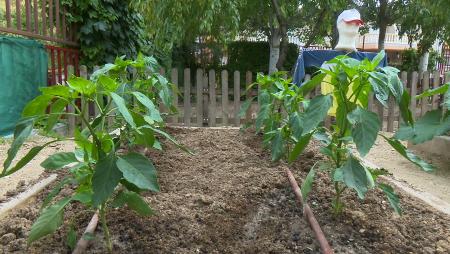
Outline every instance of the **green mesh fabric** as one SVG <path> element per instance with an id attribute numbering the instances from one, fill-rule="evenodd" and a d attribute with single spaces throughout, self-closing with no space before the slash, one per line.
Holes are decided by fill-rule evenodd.
<path id="1" fill-rule="evenodd" d="M 44 45 L 36 41 L 22 38 L 0 36 L 0 136 L 5 136 L 12 133 L 25 105 L 39 94 L 39 87 L 46 86 L 47 80 L 48 57 Z"/>

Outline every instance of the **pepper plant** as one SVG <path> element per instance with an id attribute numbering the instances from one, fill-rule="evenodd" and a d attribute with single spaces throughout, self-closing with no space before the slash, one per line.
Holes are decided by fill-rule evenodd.
<path id="1" fill-rule="evenodd" d="M 310 141 L 307 136 L 302 136 L 303 133 L 308 133 L 312 130 L 324 119 L 331 104 L 331 96 L 327 95 L 317 96 L 311 100 L 305 100 L 304 92 L 307 87 L 300 87 L 291 83 L 291 79 L 282 78 L 287 74 L 284 72 L 276 72 L 269 76 L 258 73 L 256 82 L 250 85 L 248 89 L 258 85 L 259 89 L 258 96 L 246 101 L 241 108 L 240 115 L 244 115 L 247 110 L 254 99 L 258 98 L 259 109 L 255 123 L 255 131 L 263 133 L 263 140 L 264 146 L 271 149 L 272 155 L 272 160 L 277 161 L 281 159 L 287 159 L 298 156 L 303 144 Z M 299 110 L 302 108 L 306 109 L 303 111 Z M 321 74 L 317 77 L 324 77 Z"/>
<path id="2" fill-rule="evenodd" d="M 113 207 L 127 206 L 141 215 L 152 215 L 152 210 L 139 193 L 146 191 L 158 192 L 160 188 L 157 181 L 156 169 L 150 159 L 134 151 L 137 145 L 150 149 L 162 149 L 158 139 L 162 136 L 170 140 L 180 147 L 172 137 L 161 129 L 165 126 L 159 107 L 163 105 L 169 109 L 173 108 L 171 84 L 160 74 L 158 64 L 154 58 L 139 55 L 136 60 L 117 59 L 113 64 L 107 64 L 92 74 L 90 79 L 73 76 L 67 81 L 67 85 L 59 85 L 41 88 L 41 94 L 29 103 L 23 111 L 23 118 L 17 125 L 11 147 L 8 151 L 8 156 L 3 165 L 2 178 L 19 170 L 48 145 L 67 140 L 74 142 L 76 146 L 75 151 L 55 153 L 42 162 L 41 166 L 50 171 L 65 169 L 70 175 L 62 179 L 44 201 L 40 215 L 33 225 L 28 240 L 29 244 L 48 234 L 52 233 L 62 225 L 64 208 L 71 202 L 79 202 L 85 205 L 87 209 L 98 210 L 108 251 L 112 251 L 111 239 L 106 220 L 107 210 Z M 12 162 L 18 151 L 28 136 L 32 133 L 33 127 L 41 127 L 52 140 L 43 145 L 34 147 L 13 166 Z M 87 126 L 83 129 L 77 126 L 71 138 L 59 136 L 52 131 L 54 125 L 63 118 L 74 116 Z M 53 200 L 64 187 L 75 187 L 73 195 L 54 201 Z M 94 104 L 99 113 L 92 120 L 85 116 L 90 104 Z M 66 107 L 72 107 L 75 112 L 70 113 L 66 111 Z M 70 238 L 73 246 L 74 233 L 72 229 Z M 113 118 L 113 126 L 108 126 L 109 118 Z"/>
<path id="3" fill-rule="evenodd" d="M 364 199 L 365 195 L 370 189 L 379 188 L 385 193 L 390 204 L 397 213 L 401 213 L 398 197 L 391 186 L 379 181 L 379 176 L 385 174 L 384 170 L 371 168 L 363 163 L 362 158 L 367 155 L 374 144 L 377 136 L 381 136 L 401 155 L 426 171 L 431 171 L 433 167 L 408 151 L 396 137 L 388 137 L 380 133 L 382 123 L 376 114 L 368 110 L 369 96 L 373 95 L 383 106 L 387 106 L 389 97 L 393 97 L 400 110 L 404 126 L 416 130 L 413 117 L 409 109 L 410 97 L 398 77 L 398 70 L 392 67 L 378 67 L 379 63 L 385 57 L 384 52 L 380 52 L 372 61 L 366 59 L 361 61 L 343 55 L 327 62 L 332 65 L 332 69 L 323 69 L 312 79 L 304 83 L 299 87 L 290 84 L 290 80 L 281 79 L 277 74 L 270 76 L 259 75 L 256 83 L 262 86 L 259 95 L 260 108 L 256 121 L 256 129 L 264 131 L 264 142 L 270 145 L 272 149 L 272 160 L 286 158 L 291 163 L 299 157 L 313 137 L 322 143 L 321 153 L 329 159 L 318 168 L 328 172 L 334 184 L 335 194 L 332 204 L 334 214 L 340 214 L 344 207 L 341 196 L 346 190 L 353 189 L 360 199 Z M 333 87 L 331 94 L 317 96 L 310 100 L 305 99 L 310 91 L 321 83 L 325 83 Z M 316 163 L 311 169 L 302 186 L 302 191 L 305 201 L 312 187 L 316 170 Z M 325 118 L 332 105 L 336 106 L 336 113 L 330 128 L 326 128 L 320 124 Z M 290 103 L 294 97 L 297 103 L 290 107 L 284 106 L 285 102 Z M 275 106 L 275 111 L 266 112 L 266 108 L 272 109 Z M 282 109 L 276 108 L 278 104 L 283 105 Z M 242 110 L 246 110 L 246 103 Z"/>

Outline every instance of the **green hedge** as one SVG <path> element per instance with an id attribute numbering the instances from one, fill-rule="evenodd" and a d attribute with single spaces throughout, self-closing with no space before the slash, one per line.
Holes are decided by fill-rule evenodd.
<path id="1" fill-rule="evenodd" d="M 230 70 L 237 70 L 257 72 L 261 72 L 268 73 L 269 58 L 270 48 L 268 42 L 258 42 L 236 41 L 238 42 L 233 42 L 227 45 L 228 57 L 228 63 L 226 68 Z M 297 45 L 293 44 L 288 44 L 288 50 L 286 60 L 284 64 L 284 69 L 290 71 L 293 67 L 297 60 L 299 51 Z"/>
<path id="2" fill-rule="evenodd" d="M 402 62 L 399 68 L 402 71 L 412 72 L 413 71 L 418 71 L 418 69 L 420 61 L 420 56 L 416 49 L 407 49 L 402 52 Z M 442 63 L 444 59 L 435 51 L 431 49 L 428 61 L 428 71 L 434 71 L 436 70 L 436 66 L 438 63 Z"/>
<path id="3" fill-rule="evenodd" d="M 269 53 L 270 51 L 268 42 L 256 42 L 238 41 L 236 42 L 232 42 L 223 47 L 218 44 L 212 43 L 202 46 L 212 52 L 211 57 L 207 59 L 200 59 L 195 54 L 195 52 L 199 52 L 200 48 L 199 44 L 183 45 L 175 48 L 172 53 L 172 66 L 180 68 L 199 68 L 220 70 L 225 69 L 232 71 L 236 70 L 243 71 L 261 72 L 268 73 L 269 57 Z M 288 50 L 286 60 L 284 66 L 285 70 L 291 71 L 297 59 L 299 53 L 297 45 L 293 44 L 288 44 Z M 225 51 L 229 59 L 228 60 L 226 65 L 220 64 Z"/>

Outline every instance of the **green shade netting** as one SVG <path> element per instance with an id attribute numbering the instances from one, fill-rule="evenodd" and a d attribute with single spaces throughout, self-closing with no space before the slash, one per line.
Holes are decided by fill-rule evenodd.
<path id="1" fill-rule="evenodd" d="M 47 80 L 48 57 L 44 45 L 36 41 L 27 39 L 14 37 L 0 36 L 0 136 L 10 135 L 14 130 L 15 125 L 21 117 L 21 113 L 25 105 L 39 94 L 39 87 L 46 86 Z"/>

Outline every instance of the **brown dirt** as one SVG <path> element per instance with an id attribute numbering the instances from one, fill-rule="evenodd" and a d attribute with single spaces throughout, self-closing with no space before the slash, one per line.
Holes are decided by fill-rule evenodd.
<path id="1" fill-rule="evenodd" d="M 301 210 L 297 205 L 281 165 L 271 163 L 269 154 L 261 148 L 260 138 L 249 133 L 241 133 L 237 130 L 177 129 L 171 131 L 179 141 L 195 151 L 195 157 L 181 152 L 172 145 L 166 145 L 164 153 L 154 152 L 150 154 L 158 169 L 161 192 L 156 194 L 146 193 L 146 198 L 157 214 L 151 217 L 140 217 L 133 212 L 123 209 L 112 210 L 109 215 L 109 223 L 113 238 L 115 253 L 319 253 L 318 247 L 310 229 L 301 216 Z M 436 211 L 419 201 L 401 193 L 404 215 L 400 217 L 394 214 L 380 192 L 372 191 L 363 202 L 351 193 L 345 194 L 346 209 L 342 217 L 334 218 L 330 211 L 330 203 L 333 193 L 329 179 L 324 173 L 319 173 L 309 202 L 332 246 L 337 253 L 450 253 L 450 217 Z M 65 233 L 71 220 L 77 228 L 79 237 L 93 212 L 82 212 L 82 207 L 72 203 L 65 215 L 66 219 L 65 226 L 54 235 L 47 237 L 27 248 L 25 241 L 29 229 L 38 212 L 40 202 L 33 202 L 30 206 L 21 209 L 3 220 L 0 225 L 0 253 L 68 253 L 65 243 Z M 299 182 L 305 175 L 314 162 L 321 159 L 317 154 L 317 146 L 313 144 L 302 158 L 292 168 Z M 96 240 L 88 253 L 105 253 L 100 226 L 96 232 Z M 63 195 L 71 193 L 66 191 Z"/>

